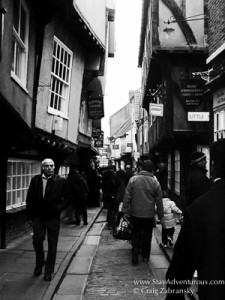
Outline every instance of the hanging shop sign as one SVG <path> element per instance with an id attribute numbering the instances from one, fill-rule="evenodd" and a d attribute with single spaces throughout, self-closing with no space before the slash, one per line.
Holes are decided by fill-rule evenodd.
<path id="1" fill-rule="evenodd" d="M 93 119 L 92 122 L 92 137 L 95 138 L 99 138 L 102 132 L 101 127 L 101 119 Z"/>
<path id="2" fill-rule="evenodd" d="M 104 117 L 103 97 L 98 97 L 94 98 L 89 98 L 87 102 L 88 106 L 88 117 L 91 119 L 100 119 Z"/>
<path id="3" fill-rule="evenodd" d="M 223 89 L 225 88 L 221 89 L 217 91 L 214 93 L 213 94 L 213 108 L 216 108 L 223 105 L 224 107 L 225 103 L 225 89 Z"/>
<path id="4" fill-rule="evenodd" d="M 201 79 L 189 79 L 187 80 L 180 80 L 180 87 L 181 95 L 185 103 L 187 108 L 193 108 L 197 107 L 200 103 L 202 99 L 204 92 L 204 81 Z"/>
<path id="5" fill-rule="evenodd" d="M 209 121 L 209 112 L 188 112 L 188 121 L 201 122 L 205 122 Z"/>
<path id="6" fill-rule="evenodd" d="M 160 104 L 150 103 L 149 107 L 149 111 L 150 115 L 155 116 L 161 116 L 162 118 L 163 114 L 163 104 Z"/>
<path id="7" fill-rule="evenodd" d="M 94 141 L 94 145 L 96 148 L 103 147 L 103 140 L 101 139 L 97 139 Z"/>
<path id="8" fill-rule="evenodd" d="M 114 150 L 119 149 L 119 145 L 117 144 L 115 145 L 113 145 L 113 149 L 116 149 Z"/>

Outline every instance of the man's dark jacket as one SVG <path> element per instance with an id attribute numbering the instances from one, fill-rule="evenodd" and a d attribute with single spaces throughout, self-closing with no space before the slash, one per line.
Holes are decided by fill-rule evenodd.
<path id="1" fill-rule="evenodd" d="M 62 211 L 64 209 L 69 205 L 72 199 L 71 191 L 66 179 L 55 174 L 49 179 L 48 179 L 45 191 L 45 195 L 43 198 L 43 190 L 42 175 L 37 175 L 32 178 L 28 191 L 26 202 L 26 207 L 27 219 L 31 220 L 35 217 L 40 217 L 43 219 L 50 219 L 59 218 Z"/>
<path id="2" fill-rule="evenodd" d="M 186 196 L 186 204 L 189 205 L 197 198 L 205 193 L 210 190 L 212 184 L 210 179 L 206 176 L 207 171 L 206 169 L 196 165 L 197 166 L 193 165 L 191 168 L 191 170 L 187 180 Z"/>
<path id="3" fill-rule="evenodd" d="M 102 183 L 103 201 L 105 202 L 110 201 L 111 196 L 116 198 L 121 182 L 120 178 L 119 177 L 114 170 L 110 169 L 108 169 L 104 171 L 102 177 Z"/>
<path id="4" fill-rule="evenodd" d="M 185 213 L 183 225 L 175 245 L 172 261 L 166 275 L 166 279 L 173 280 L 191 280 L 195 270 L 198 272 L 198 292 L 199 300 L 210 300 L 212 299 L 221 300 L 225 299 L 225 179 L 221 179 L 213 183 L 211 190 L 194 201 L 187 209 Z M 167 284 L 170 289 L 176 288 L 179 290 L 188 286 L 188 284 Z M 168 295 L 167 299 L 183 299 L 174 296 L 173 294 Z"/>
<path id="5" fill-rule="evenodd" d="M 89 190 L 86 179 L 85 178 L 83 175 L 76 173 L 75 172 L 68 180 L 71 190 L 73 194 L 73 198 L 74 204 L 78 204 L 81 202 L 82 204 L 84 200 L 85 201 L 87 197 L 87 194 Z"/>

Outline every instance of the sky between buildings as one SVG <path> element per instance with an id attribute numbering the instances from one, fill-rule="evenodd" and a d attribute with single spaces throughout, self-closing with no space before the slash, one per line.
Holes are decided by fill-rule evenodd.
<path id="1" fill-rule="evenodd" d="M 116 49 L 114 58 L 108 58 L 108 65 L 106 87 L 104 99 L 104 108 L 105 116 L 102 120 L 102 129 L 105 133 L 105 137 L 110 136 L 109 125 L 109 117 L 129 102 L 129 90 L 138 90 L 141 86 L 141 68 L 138 68 L 139 41 L 140 41 L 141 16 L 142 4 L 142 0 L 117 0 L 116 4 L 115 25 L 115 33 Z"/>

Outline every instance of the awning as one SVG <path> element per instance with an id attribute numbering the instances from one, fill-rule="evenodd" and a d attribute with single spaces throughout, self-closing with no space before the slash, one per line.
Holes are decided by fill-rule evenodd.
<path id="1" fill-rule="evenodd" d="M 115 132 L 114 137 L 117 138 L 121 137 L 129 131 L 131 130 L 131 119 L 128 119 L 128 120 L 124 122 L 122 126 Z"/>
<path id="2" fill-rule="evenodd" d="M 87 88 L 86 86 L 87 91 L 91 92 L 95 95 L 93 96 L 102 96 L 103 94 L 103 88 L 101 79 L 100 79 L 99 76 L 95 77 L 94 77 L 87 86 Z"/>
<path id="3" fill-rule="evenodd" d="M 91 151 L 95 154 L 93 155 L 99 155 L 99 151 L 94 147 L 91 147 Z"/>
<path id="4" fill-rule="evenodd" d="M 78 139 L 78 145 L 79 147 L 90 148 L 91 146 L 91 137 L 85 135 L 79 132 Z"/>

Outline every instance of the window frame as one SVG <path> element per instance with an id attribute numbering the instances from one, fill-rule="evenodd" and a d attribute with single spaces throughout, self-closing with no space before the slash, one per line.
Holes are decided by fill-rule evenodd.
<path id="1" fill-rule="evenodd" d="M 181 173 L 180 164 L 180 154 L 179 150 L 176 150 L 174 154 L 174 192 L 178 195 L 180 195 L 180 182 L 181 176 L 180 171 Z"/>
<path id="2" fill-rule="evenodd" d="M 172 174 L 172 157 L 171 153 L 168 153 L 167 164 L 167 166 L 168 170 L 167 168 L 168 176 L 167 185 L 169 190 L 171 190 Z"/>
<path id="3" fill-rule="evenodd" d="M 225 107 L 223 107 L 214 111 L 214 141 L 216 141 L 221 138 L 225 138 Z"/>
<path id="4" fill-rule="evenodd" d="M 21 159 L 9 158 L 7 165 L 7 176 L 6 199 L 6 210 L 10 212 L 11 211 L 25 207 L 26 203 L 25 204 L 27 192 L 30 184 L 31 179 L 36 175 L 41 174 L 41 163 L 40 161 L 25 159 Z M 29 172 L 23 172 L 24 170 Z"/>
<path id="5" fill-rule="evenodd" d="M 60 167 L 58 173 L 59 176 L 66 178 L 68 177 L 70 170 L 70 166 L 68 165 L 63 165 L 61 166 Z"/>
<path id="6" fill-rule="evenodd" d="M 28 57 L 28 53 L 29 47 L 28 49 L 29 37 L 29 10 L 24 0 L 18 0 L 17 3 L 18 1 L 19 10 L 17 14 L 18 20 L 18 30 L 15 28 L 16 24 L 14 24 L 14 20 L 13 19 L 12 46 L 12 57 L 11 72 L 11 76 L 23 89 L 27 91 L 26 85 L 27 83 L 27 77 Z M 24 42 L 21 36 L 21 29 L 22 25 L 21 9 L 23 9 L 24 13 L 25 13 L 24 36 Z M 14 0 L 14 4 L 15 2 L 17 0 Z M 18 50 L 19 48 L 20 52 Z M 15 5 L 14 8 L 15 10 Z"/>
<path id="7" fill-rule="evenodd" d="M 197 145 L 197 151 L 199 151 L 205 154 L 206 156 L 206 168 L 207 172 L 206 175 L 209 179 L 210 177 L 210 172 L 211 174 L 210 165 L 210 148 L 209 146 L 201 145 Z"/>
<path id="8" fill-rule="evenodd" d="M 69 99 L 71 83 L 72 65 L 73 61 L 73 52 L 60 40 L 54 35 L 53 43 L 52 64 L 50 90 L 48 109 L 48 113 L 59 116 L 64 118 L 68 118 L 68 111 Z M 63 62 L 61 59 L 63 56 Z M 59 48 L 59 53 L 57 52 Z M 66 63 L 64 62 L 66 58 Z"/>

